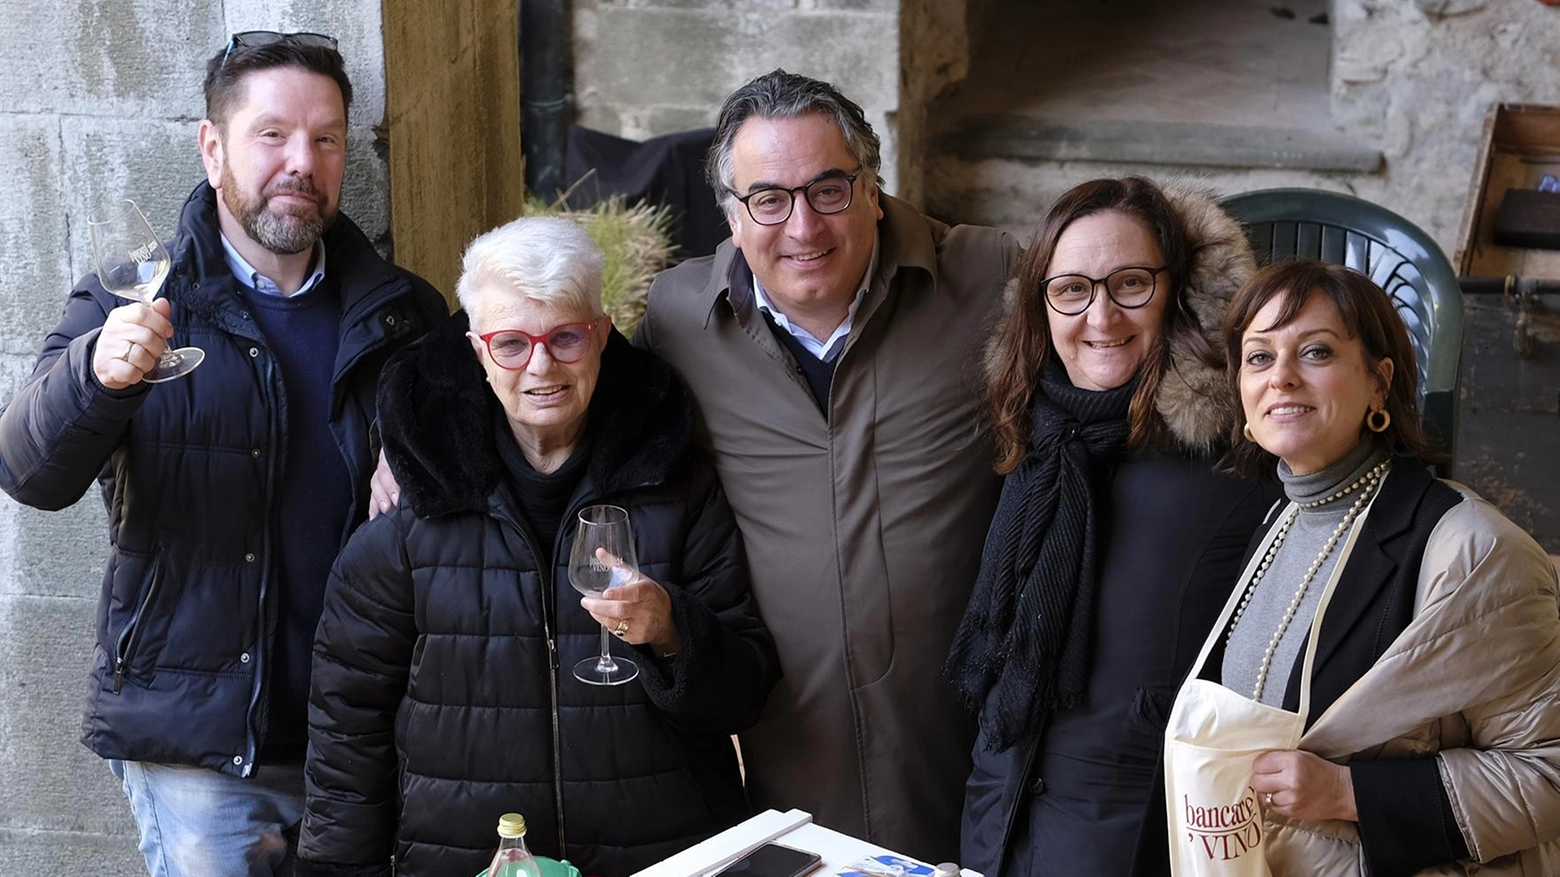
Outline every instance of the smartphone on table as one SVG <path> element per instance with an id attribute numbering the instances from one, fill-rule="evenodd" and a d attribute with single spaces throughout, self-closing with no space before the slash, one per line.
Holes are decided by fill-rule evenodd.
<path id="1" fill-rule="evenodd" d="M 821 862 L 821 854 L 801 850 L 775 843 L 766 843 L 717 873 L 714 877 L 800 877 L 815 870 Z"/>

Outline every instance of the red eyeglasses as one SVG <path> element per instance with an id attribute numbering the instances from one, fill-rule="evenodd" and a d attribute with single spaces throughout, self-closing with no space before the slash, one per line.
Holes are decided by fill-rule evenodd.
<path id="1" fill-rule="evenodd" d="M 537 345 L 544 346 L 553 360 L 565 364 L 571 364 L 583 358 L 589 350 L 591 333 L 599 325 L 599 321 L 560 324 L 542 335 L 535 335 L 516 329 L 504 329 L 476 336 L 486 344 L 490 355 L 497 365 L 508 370 L 522 370 L 526 368 Z"/>

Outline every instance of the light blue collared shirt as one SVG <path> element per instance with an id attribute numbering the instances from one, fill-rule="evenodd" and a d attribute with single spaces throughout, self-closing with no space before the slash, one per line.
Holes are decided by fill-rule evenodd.
<path id="1" fill-rule="evenodd" d="M 804 328 L 795 324 L 774 307 L 756 276 L 752 279 L 756 305 L 771 317 L 773 321 L 798 341 L 808 352 L 821 361 L 830 362 L 838 357 L 849 339 L 854 318 L 870 286 L 871 280 L 877 269 L 879 254 L 879 238 L 875 232 L 872 253 L 867 270 L 858 285 L 858 289 L 843 321 L 827 339 L 821 340 Z"/>
<path id="2" fill-rule="evenodd" d="M 246 287 L 262 294 L 284 297 L 280 287 L 269 278 L 259 273 L 233 246 L 224 233 L 221 240 L 229 267 L 235 278 Z M 326 257 L 323 239 L 315 243 L 313 261 L 314 269 L 294 295 L 301 295 L 313 289 L 323 281 L 325 275 Z"/>

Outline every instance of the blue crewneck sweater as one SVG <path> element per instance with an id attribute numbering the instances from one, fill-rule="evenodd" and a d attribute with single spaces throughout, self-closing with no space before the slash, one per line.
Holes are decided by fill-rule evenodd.
<path id="1" fill-rule="evenodd" d="M 277 497 L 278 608 L 270 671 L 269 719 L 262 762 L 301 760 L 307 736 L 307 703 L 312 645 L 330 569 L 342 544 L 353 496 L 350 473 L 329 424 L 332 380 L 339 343 L 340 303 L 335 284 L 328 279 L 308 291 L 286 298 L 241 288 L 241 293 L 264 337 L 280 371 L 285 401 L 286 454 Z"/>

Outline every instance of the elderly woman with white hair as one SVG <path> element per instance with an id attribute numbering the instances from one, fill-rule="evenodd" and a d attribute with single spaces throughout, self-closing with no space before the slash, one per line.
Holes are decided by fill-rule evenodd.
<path id="1" fill-rule="evenodd" d="M 522 218 L 479 237 L 466 251 L 457 293 L 464 311 L 392 360 L 384 370 L 378 403 L 386 456 L 401 489 L 398 506 L 355 532 L 333 570 L 314 649 L 307 806 L 299 847 L 299 874 L 474 876 L 491 856 L 499 814 L 516 810 L 526 815 L 532 851 L 571 861 L 586 874 L 614 877 L 644 868 L 738 821 L 748 812 L 731 737 L 754 722 L 779 674 L 775 649 L 751 596 L 738 530 L 711 464 L 693 447 L 690 395 L 669 367 L 617 334 L 600 304 L 601 255 L 585 233 L 566 219 Z M 627 508 L 637 548 L 639 576 L 597 598 L 581 598 L 567 583 L 577 512 L 594 503 Z M 590 685 L 576 679 L 568 669 L 598 652 L 604 623 L 642 670 L 626 685 Z"/>

